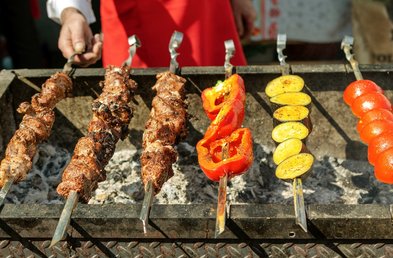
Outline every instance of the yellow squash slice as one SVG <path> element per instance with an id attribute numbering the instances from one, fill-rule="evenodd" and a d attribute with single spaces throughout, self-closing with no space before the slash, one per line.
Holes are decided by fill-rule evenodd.
<path id="1" fill-rule="evenodd" d="M 273 160 L 276 165 L 278 165 L 285 160 L 290 157 L 305 151 L 306 147 L 305 146 L 301 140 L 295 138 L 291 138 L 291 139 L 286 140 L 279 144 L 276 148 L 273 153 Z"/>
<path id="2" fill-rule="evenodd" d="M 307 153 L 301 153 L 290 157 L 279 164 L 276 169 L 276 177 L 280 179 L 285 180 L 294 179 L 303 175 L 310 171 L 312 167 L 314 161 L 314 157 L 311 154 Z"/>
<path id="3" fill-rule="evenodd" d="M 271 98 L 270 99 L 271 102 L 275 104 L 283 106 L 286 105 L 295 105 L 306 106 L 310 104 L 311 102 L 311 98 L 308 94 L 301 92 L 286 92 L 288 93 L 283 93 Z"/>
<path id="4" fill-rule="evenodd" d="M 299 122 L 287 122 L 277 125 L 272 131 L 272 139 L 276 142 L 280 143 L 288 139 L 292 138 L 296 138 L 301 140 L 306 138 L 309 134 L 309 130 L 303 123 Z"/>
<path id="5" fill-rule="evenodd" d="M 268 83 L 265 89 L 265 91 L 266 95 L 270 98 L 283 93 L 290 92 L 299 92 L 303 89 L 304 85 L 304 81 L 300 76 L 294 75 L 284 75 L 274 79 Z"/>
<path id="6" fill-rule="evenodd" d="M 309 109 L 303 106 L 282 106 L 274 111 L 273 116 L 276 119 L 281 122 L 294 121 L 301 121 L 309 116 Z"/>

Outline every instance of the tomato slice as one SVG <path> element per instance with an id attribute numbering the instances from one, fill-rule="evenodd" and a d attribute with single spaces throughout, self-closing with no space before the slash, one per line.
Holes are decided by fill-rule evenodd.
<path id="1" fill-rule="evenodd" d="M 366 115 L 362 116 L 357 124 L 357 131 L 360 133 L 365 126 L 369 123 L 375 120 L 386 120 L 393 121 L 393 114 L 390 110 L 378 108 L 379 109 L 374 109 L 364 114 Z"/>
<path id="2" fill-rule="evenodd" d="M 393 148 L 389 148 L 391 149 L 386 150 L 380 154 L 376 162 L 374 173 L 375 173 L 375 177 L 380 181 L 384 183 L 393 184 Z"/>
<path id="3" fill-rule="evenodd" d="M 358 97 L 353 101 L 351 108 L 354 115 L 358 117 L 363 117 L 368 111 L 379 108 L 384 109 L 391 110 L 391 104 L 389 100 L 382 94 L 378 92 L 374 92 L 372 93 L 368 93 Z"/>
<path id="4" fill-rule="evenodd" d="M 362 141 L 368 144 L 372 141 L 371 140 L 375 138 L 381 134 L 385 132 L 393 132 L 393 121 L 385 120 L 374 120 L 366 125 L 360 133 L 360 137 Z"/>
<path id="5" fill-rule="evenodd" d="M 372 81 L 368 80 L 358 80 L 349 84 L 344 91 L 343 97 L 344 101 L 347 105 L 351 106 L 354 100 L 358 97 L 368 93 L 375 92 L 383 93 L 383 90 L 376 84 Z"/>
<path id="6" fill-rule="evenodd" d="M 393 132 L 389 131 L 383 133 L 371 140 L 369 145 L 368 148 L 368 159 L 370 163 L 370 164 L 375 165 L 379 155 L 383 152 L 388 149 L 393 148 Z"/>

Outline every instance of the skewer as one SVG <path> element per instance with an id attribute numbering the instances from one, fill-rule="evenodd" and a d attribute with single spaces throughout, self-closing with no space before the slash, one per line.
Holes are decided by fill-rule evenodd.
<path id="1" fill-rule="evenodd" d="M 2 206 L 4 202 L 5 198 L 14 182 L 14 179 L 12 178 L 10 179 L 8 179 L 3 186 L 3 187 L 0 192 L 0 206 Z"/>
<path id="2" fill-rule="evenodd" d="M 79 194 L 75 191 L 71 190 L 68 196 L 64 207 L 54 233 L 51 243 L 50 247 L 53 247 L 55 245 L 65 237 L 66 230 L 70 223 L 72 213 L 78 202 L 79 198 Z M 140 46 L 139 39 L 135 36 L 129 37 L 130 51 L 129 49 L 130 56 L 125 63 L 128 61 L 130 65 L 133 57 L 136 51 L 136 47 Z M 69 74 L 74 72 L 72 66 L 73 60 L 76 55 L 81 53 L 74 53 L 68 60 L 64 67 L 63 71 Z M 133 51 L 130 49 L 133 48 Z"/>
<path id="3" fill-rule="evenodd" d="M 137 36 L 136 35 L 132 35 L 132 36 L 128 38 L 129 48 L 129 55 L 127 59 L 127 60 L 124 61 L 124 64 L 128 66 L 131 66 L 132 60 L 135 54 L 136 54 L 136 50 L 137 48 L 142 46 L 141 42 Z"/>
<path id="4" fill-rule="evenodd" d="M 351 53 L 352 47 L 354 41 L 353 37 L 347 36 L 345 36 L 341 43 L 341 49 L 345 52 L 346 58 L 350 63 L 354 73 L 356 79 L 358 80 L 362 80 L 363 78 L 363 77 L 359 69 L 358 63 L 355 59 L 353 54 Z"/>
<path id="5" fill-rule="evenodd" d="M 149 180 L 145 188 L 145 193 L 141 211 L 139 219 L 142 221 L 144 234 L 148 233 L 147 232 L 147 227 L 149 215 L 154 195 L 153 183 Z M 179 65 L 176 59 L 179 54 L 176 50 L 180 45 L 182 43 L 183 37 L 183 33 L 176 31 L 175 30 L 171 37 L 169 45 L 170 58 L 170 66 L 169 68 L 170 72 L 171 72 L 175 74 L 179 73 Z"/>
<path id="6" fill-rule="evenodd" d="M 84 52 L 79 52 L 75 51 L 68 59 L 63 68 L 63 72 L 69 75 L 73 74 L 73 73 L 75 70 L 76 69 L 71 66 L 74 64 L 74 60 L 76 56 L 83 53 Z"/>
<path id="7" fill-rule="evenodd" d="M 4 184 L 2 189 L 0 191 L 0 206 L 3 205 L 5 198 L 6 197 L 14 182 L 14 178 L 9 178 Z M 68 75 L 72 74 L 74 69 L 73 70 L 72 64 L 74 63 L 74 59 L 76 55 L 81 54 L 81 52 L 74 52 L 67 61 L 63 68 L 63 72 L 67 74 Z M 25 78 L 21 77 L 23 78 L 19 78 L 29 86 L 36 90 L 36 91 L 41 92 L 41 89 L 37 86 Z"/>
<path id="8" fill-rule="evenodd" d="M 64 238 L 66 229 L 68 226 L 70 222 L 71 216 L 74 208 L 75 208 L 79 198 L 79 196 L 77 192 L 72 190 L 70 192 L 64 207 L 63 209 L 59 220 L 54 234 L 51 242 L 50 247 L 52 247 L 55 245 Z"/>
<path id="9" fill-rule="evenodd" d="M 218 195 L 217 208 L 216 216 L 215 235 L 215 239 L 225 230 L 226 216 L 226 205 L 227 189 L 228 175 L 228 171 L 226 171 L 225 175 L 220 178 L 219 183 Z M 235 50 L 235 46 L 233 40 L 228 40 L 224 42 L 226 52 L 224 65 L 225 73 L 225 79 L 229 78 L 234 72 L 234 66 L 230 63 L 230 59 L 233 57 Z M 228 144 L 224 144 L 222 151 L 222 160 L 229 158 L 228 150 L 229 148 Z"/>
<path id="10" fill-rule="evenodd" d="M 306 232 L 308 232 L 307 225 L 307 217 L 305 209 L 304 198 L 303 193 L 302 182 L 301 178 L 295 178 L 293 181 L 294 208 L 295 211 L 296 223 L 298 225 Z M 282 53 L 286 46 L 286 42 L 287 38 L 286 34 L 277 34 L 277 45 L 278 61 L 279 59 L 282 75 L 289 75 L 289 67 L 285 60 L 287 56 Z"/>
<path id="11" fill-rule="evenodd" d="M 226 172 L 224 176 L 220 177 L 219 184 L 218 195 L 217 208 L 216 217 L 215 234 L 215 238 L 216 238 L 225 230 L 226 216 L 226 205 L 227 187 L 228 175 L 228 171 L 224 171 Z M 225 144 L 222 148 L 222 159 L 223 161 L 229 157 L 228 152 L 228 144 Z"/>

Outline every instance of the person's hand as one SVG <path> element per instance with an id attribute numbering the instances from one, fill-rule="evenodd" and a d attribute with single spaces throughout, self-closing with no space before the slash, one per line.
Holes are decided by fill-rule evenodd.
<path id="1" fill-rule="evenodd" d="M 98 33 L 93 38 L 92 32 L 85 18 L 77 9 L 73 8 L 66 8 L 61 15 L 61 19 L 62 25 L 58 42 L 58 46 L 62 53 L 67 60 L 74 52 L 83 52 L 83 54 L 77 55 L 74 59 L 74 63 L 80 66 L 88 66 L 97 62 L 101 58 L 102 42 Z"/>
<path id="2" fill-rule="evenodd" d="M 256 12 L 253 5 L 252 0 L 232 0 L 232 5 L 233 13 L 238 33 L 241 39 L 246 39 L 250 37 L 252 32 L 254 28 L 254 22 L 256 19 Z"/>

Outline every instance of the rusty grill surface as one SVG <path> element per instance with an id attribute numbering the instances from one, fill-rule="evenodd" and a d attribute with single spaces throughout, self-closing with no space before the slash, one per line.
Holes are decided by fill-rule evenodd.
<path id="1" fill-rule="evenodd" d="M 48 247 L 63 205 L 23 204 L 7 204 L 0 208 L 0 257 L 346 257 L 393 257 L 392 204 L 359 204 L 355 205 L 306 203 L 309 232 L 305 233 L 295 223 L 293 206 L 275 203 L 259 204 L 231 204 L 229 211 L 226 230 L 218 239 L 214 239 L 215 213 L 215 204 L 159 205 L 153 205 L 147 234 L 143 233 L 139 215 L 141 205 L 110 204 L 102 205 L 78 205 L 74 211 L 66 240 L 52 248 Z M 311 92 L 313 103 L 312 120 L 315 128 L 307 144 L 315 156 L 329 155 L 342 159 L 367 160 L 367 147 L 361 143 L 354 127 L 356 119 L 349 113 L 341 99 L 343 90 L 354 78 L 350 66 L 334 65 L 291 65 L 292 72 L 303 77 Z M 244 78 L 248 94 L 245 126 L 250 128 L 254 135 L 254 143 L 275 146 L 270 138 L 272 122 L 269 104 L 264 94 L 264 87 L 268 81 L 280 75 L 280 66 L 237 67 L 237 72 Z M 30 98 L 35 91 L 26 84 L 30 82 L 40 85 L 56 70 L 26 70 L 6 71 L 0 72 L 0 120 L 1 124 L 0 151 L 1 156 L 20 119 L 14 113 L 19 103 Z M 182 70 L 182 74 L 187 80 L 189 111 L 191 115 L 190 134 L 186 141 L 193 145 L 209 123 L 200 109 L 199 92 L 194 85 L 204 88 L 223 78 L 224 67 L 209 67 L 201 68 L 189 67 Z M 90 113 L 76 112 L 60 105 L 50 141 L 71 150 L 77 140 L 84 132 L 84 121 L 89 119 Z M 154 84 L 156 74 L 165 69 L 136 69 L 131 72 L 139 85 L 138 108 L 130 126 L 133 130 L 143 130 L 144 122 L 153 96 L 147 88 Z M 94 96 L 99 90 L 98 83 L 104 76 L 104 69 L 78 69 L 75 74 L 75 97 Z M 373 80 L 386 90 L 387 97 L 392 100 L 391 74 L 393 66 L 387 65 L 360 66 L 365 78 Z M 140 148 L 140 142 L 130 140 L 117 148 Z M 81 105 L 81 109 L 90 107 Z"/>

